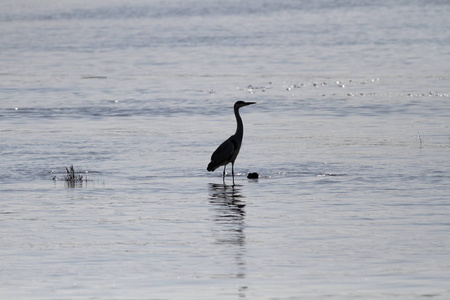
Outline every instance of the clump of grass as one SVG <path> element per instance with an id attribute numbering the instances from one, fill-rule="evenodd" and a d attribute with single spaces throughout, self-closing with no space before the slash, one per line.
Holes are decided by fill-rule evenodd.
<path id="1" fill-rule="evenodd" d="M 68 187 L 73 187 L 82 186 L 83 182 L 87 183 L 88 181 L 87 177 L 83 177 L 79 172 L 77 173 L 74 168 L 72 164 L 70 167 L 66 167 L 66 173 L 63 177 L 57 178 L 57 176 L 54 176 L 53 179 L 55 181 L 60 180 L 64 180 L 66 183 Z"/>
<path id="2" fill-rule="evenodd" d="M 64 180 L 69 183 L 72 183 L 83 182 L 83 176 L 80 174 L 76 174 L 74 168 L 72 164 L 69 169 L 66 166 L 66 170 L 67 174 L 64 176 Z M 86 180 L 87 182 L 87 179 Z"/>

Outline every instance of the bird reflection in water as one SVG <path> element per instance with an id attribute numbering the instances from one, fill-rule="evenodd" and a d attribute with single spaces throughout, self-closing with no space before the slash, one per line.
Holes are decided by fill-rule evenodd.
<path id="1" fill-rule="evenodd" d="M 223 251 L 229 253 L 236 266 L 236 270 L 226 276 L 237 278 L 245 278 L 246 271 L 245 264 L 245 244 L 246 242 L 244 229 L 245 227 L 245 206 L 244 197 L 241 192 L 239 185 L 230 185 L 209 183 L 209 201 L 212 207 L 214 214 L 214 225 L 212 229 L 217 245 L 224 246 Z M 240 286 L 238 292 L 238 297 L 245 297 L 245 292 L 248 286 Z"/>
<path id="2" fill-rule="evenodd" d="M 214 184 L 210 184 L 210 196 L 209 200 L 212 205 L 216 213 L 214 220 L 221 225 L 221 233 L 225 234 L 216 241 L 221 244 L 233 244 L 243 246 L 245 242 L 244 230 L 245 220 L 245 203 L 239 187 L 236 185 Z"/>

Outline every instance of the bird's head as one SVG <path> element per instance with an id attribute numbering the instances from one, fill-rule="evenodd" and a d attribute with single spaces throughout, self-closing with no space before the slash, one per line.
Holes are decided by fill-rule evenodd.
<path id="1" fill-rule="evenodd" d="M 236 109 L 240 109 L 239 108 L 249 105 L 257 103 L 255 102 L 250 102 L 238 101 L 234 104 L 234 108 Z"/>

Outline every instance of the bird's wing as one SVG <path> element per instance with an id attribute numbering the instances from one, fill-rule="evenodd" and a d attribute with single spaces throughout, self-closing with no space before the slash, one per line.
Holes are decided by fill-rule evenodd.
<path id="1" fill-rule="evenodd" d="M 235 146 L 233 142 L 229 139 L 225 141 L 214 151 L 214 152 L 211 157 L 211 161 L 210 165 L 212 169 L 215 169 L 225 164 L 229 163 L 235 149 Z"/>

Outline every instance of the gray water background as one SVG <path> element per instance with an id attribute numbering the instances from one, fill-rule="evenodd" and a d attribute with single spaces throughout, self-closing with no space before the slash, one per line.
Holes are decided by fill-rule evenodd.
<path id="1" fill-rule="evenodd" d="M 446 1 L 180 1 L 4 1 L 0 5 L 0 296 L 5 299 L 440 299 L 450 298 L 449 116 L 450 108 L 450 4 Z M 229 175 L 223 185 L 220 169 L 211 174 L 205 170 L 214 149 L 236 129 L 232 106 L 237 99 L 259 103 L 241 109 L 245 130 L 243 145 L 235 166 L 237 174 L 234 187 Z M 67 166 L 73 165 L 88 181 L 71 187 L 63 179 Z M 259 172 L 260 180 L 247 180 L 247 172 Z"/>

